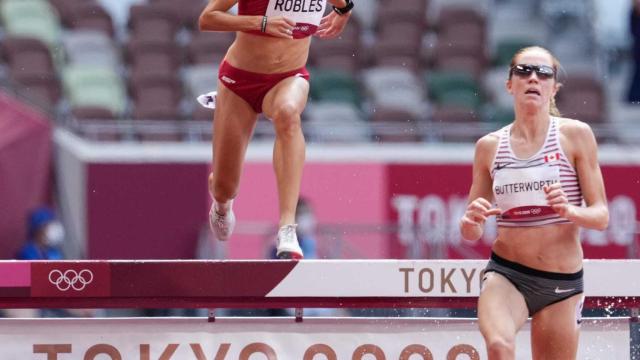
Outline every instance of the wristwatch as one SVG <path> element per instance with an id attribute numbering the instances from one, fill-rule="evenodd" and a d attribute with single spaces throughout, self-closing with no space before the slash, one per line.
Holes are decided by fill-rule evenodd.
<path id="1" fill-rule="evenodd" d="M 342 8 L 339 8 L 335 6 L 333 6 L 333 10 L 339 15 L 343 15 L 347 13 L 353 9 L 354 5 L 353 1 L 351 0 L 346 0 L 346 6 Z"/>

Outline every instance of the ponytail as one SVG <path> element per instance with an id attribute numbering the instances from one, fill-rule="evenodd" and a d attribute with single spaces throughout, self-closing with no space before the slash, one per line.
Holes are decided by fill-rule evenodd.
<path id="1" fill-rule="evenodd" d="M 555 96 L 550 99 L 550 105 L 549 114 L 556 117 L 560 117 L 562 116 L 556 104 Z"/>

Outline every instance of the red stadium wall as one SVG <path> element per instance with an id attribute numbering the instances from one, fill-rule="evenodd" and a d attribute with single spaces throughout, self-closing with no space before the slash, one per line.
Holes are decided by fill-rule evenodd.
<path id="1" fill-rule="evenodd" d="M 88 165 L 86 188 L 88 257 L 95 259 L 181 259 L 193 257 L 199 231 L 205 222 L 208 208 L 207 189 L 207 167 L 200 164 L 99 164 Z"/>
<path id="2" fill-rule="evenodd" d="M 27 228 L 26 223 L 29 212 L 36 207 L 48 203 L 51 175 L 51 127 L 47 118 L 36 111 L 4 93 L 0 92 L 0 248 L 0 258 L 13 258 L 17 249 L 25 240 L 27 236 Z"/>
<path id="3" fill-rule="evenodd" d="M 210 203 L 206 181 L 209 167 L 204 164 L 132 164 L 98 163 L 88 165 L 86 188 L 87 214 L 86 220 L 88 257 L 94 259 L 174 259 L 195 257 L 199 232 L 206 223 Z M 301 193 L 309 199 L 321 221 L 337 224 L 362 223 L 379 223 L 385 213 L 384 192 L 370 189 L 382 189 L 385 182 L 384 166 L 377 164 L 309 164 L 305 169 Z M 275 179 L 271 165 L 266 163 L 251 163 L 245 166 L 238 196 L 234 205 L 240 228 L 244 224 L 273 224 L 273 230 L 266 229 L 267 233 L 275 233 L 278 212 Z M 228 245 L 227 255 L 231 258 L 264 258 L 275 239 L 265 238 L 263 227 L 260 233 L 239 229 Z M 360 249 L 359 256 L 371 258 L 386 257 L 387 239 L 383 234 L 360 236 L 356 234 L 348 237 L 351 245 Z"/>
<path id="4" fill-rule="evenodd" d="M 495 233 L 495 225 L 487 229 L 484 239 L 473 245 L 461 241 L 457 229 L 458 220 L 465 208 L 472 167 L 468 164 L 391 164 L 367 162 L 310 162 L 305 168 L 301 194 L 311 200 L 320 224 L 331 224 L 342 231 L 334 237 L 323 237 L 320 246 L 341 247 L 340 253 L 343 258 L 486 258 Z M 87 217 L 89 252 L 91 258 L 161 259 L 194 257 L 199 232 L 205 224 L 210 199 L 206 189 L 208 164 L 93 164 L 89 166 L 87 186 Z M 238 197 L 234 206 L 239 221 L 236 234 L 227 244 L 227 257 L 233 259 L 260 259 L 266 256 L 269 246 L 273 244 L 278 211 L 275 181 L 271 163 L 250 161 L 245 166 Z M 637 255 L 637 236 L 634 232 L 640 196 L 636 190 L 640 177 L 640 167 L 603 165 L 611 214 L 610 228 L 603 232 L 583 231 L 582 236 L 586 258 L 624 258 Z M 379 232 L 364 232 L 349 225 L 365 224 L 381 227 Z M 263 224 L 256 228 L 250 224 Z"/>
<path id="5" fill-rule="evenodd" d="M 389 236 L 389 256 L 393 258 L 403 258 L 409 254 L 421 258 L 478 258 L 486 258 L 490 253 L 490 246 L 495 236 L 495 222 L 488 222 L 484 238 L 473 244 L 459 240 L 458 220 L 465 210 L 471 177 L 471 165 L 443 165 L 407 164 L 389 166 L 388 201 L 388 221 L 399 224 L 398 232 Z M 640 179 L 640 168 L 636 166 L 623 166 L 603 165 L 602 169 L 610 210 L 610 225 L 606 231 L 582 231 L 582 242 L 586 258 L 627 258 L 628 255 L 638 257 L 638 237 L 635 233 L 637 210 L 640 206 L 640 194 L 637 190 Z"/>

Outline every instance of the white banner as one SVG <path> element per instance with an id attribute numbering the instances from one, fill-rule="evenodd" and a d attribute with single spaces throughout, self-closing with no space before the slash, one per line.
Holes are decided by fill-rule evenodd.
<path id="1" fill-rule="evenodd" d="M 478 297 L 480 287 L 481 273 L 486 266 L 487 260 L 467 260 L 463 261 L 437 260 L 378 260 L 374 261 L 360 260 L 345 261 L 333 260 L 311 260 L 300 262 L 266 297 L 296 296 L 309 297 L 333 296 L 342 297 L 383 297 L 387 296 L 408 297 L 430 296 L 435 297 Z M 310 281 L 315 286 L 299 286 Z"/>
<path id="2" fill-rule="evenodd" d="M 219 318 L 209 324 L 205 318 L 141 318 L 136 319 L 0 319 L 0 339 L 2 359 L 15 360 L 192 360 L 328 360 L 341 359 L 364 360 L 469 360 L 486 359 L 486 351 L 475 320 L 465 319 L 385 318 L 307 318 L 296 324 L 292 318 Z M 585 360 L 622 360 L 630 358 L 629 322 L 626 318 L 589 319 L 583 322 L 578 359 Z M 530 359 L 529 328 L 527 324 L 517 338 L 517 359 Z"/>
<path id="3" fill-rule="evenodd" d="M 487 260 L 348 260 L 306 260 L 299 263 L 266 297 L 321 297 L 325 296 L 338 297 L 418 297 L 422 296 L 437 297 L 475 297 L 479 295 L 482 270 L 486 267 Z M 585 296 L 640 296 L 640 260 L 584 260 Z M 304 286 L 312 282 L 315 286 Z"/>

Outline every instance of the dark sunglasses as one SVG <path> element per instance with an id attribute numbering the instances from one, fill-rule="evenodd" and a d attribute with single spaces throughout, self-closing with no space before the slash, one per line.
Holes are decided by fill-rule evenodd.
<path id="1" fill-rule="evenodd" d="M 522 78 L 527 78 L 535 71 L 536 75 L 541 79 L 550 79 L 555 77 L 555 72 L 553 68 L 549 66 L 543 65 L 518 64 L 517 64 L 511 68 L 511 72 L 516 75 Z"/>

